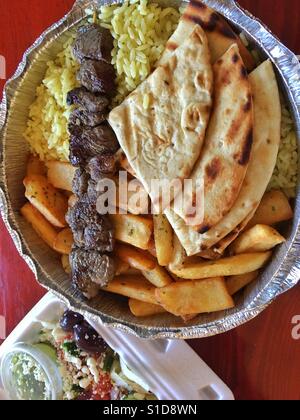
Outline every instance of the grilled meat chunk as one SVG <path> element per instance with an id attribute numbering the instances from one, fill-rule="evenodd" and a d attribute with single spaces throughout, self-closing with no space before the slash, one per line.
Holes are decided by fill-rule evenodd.
<path id="1" fill-rule="evenodd" d="M 111 64 L 103 60 L 98 61 L 92 60 L 83 60 L 79 71 L 77 75 L 78 81 L 86 88 L 90 91 L 97 94 L 103 94 L 112 97 L 115 93 L 116 89 L 115 80 L 116 76 L 114 68 Z"/>
<path id="2" fill-rule="evenodd" d="M 96 203 L 98 198 L 100 194 L 97 189 L 97 182 L 91 179 L 90 179 L 88 184 L 88 188 L 87 195 L 89 199 Z"/>
<path id="3" fill-rule="evenodd" d="M 85 110 L 77 109 L 75 109 L 70 115 L 68 128 L 71 135 L 76 135 L 77 131 L 77 127 L 89 128 L 91 127 L 93 128 L 100 125 L 101 124 L 106 120 L 107 114 L 102 112 L 98 113 L 92 113 Z"/>
<path id="4" fill-rule="evenodd" d="M 73 166 L 85 166 L 90 159 L 98 155 L 110 155 L 115 153 L 120 148 L 115 134 L 108 124 L 103 124 L 97 127 L 88 129 L 82 129 L 78 126 L 71 137 L 70 146 L 70 160 Z"/>
<path id="5" fill-rule="evenodd" d="M 116 170 L 116 159 L 115 155 L 98 155 L 90 160 L 87 166 L 87 170 L 94 181 L 98 181 L 103 178 L 103 174 L 105 177 L 105 175 L 114 174 Z"/>
<path id="6" fill-rule="evenodd" d="M 76 170 L 75 175 L 73 181 L 72 189 L 74 193 L 75 194 L 79 197 L 80 197 L 87 193 L 88 189 L 88 184 L 90 177 L 88 173 L 84 170 L 84 169 L 80 168 Z"/>
<path id="7" fill-rule="evenodd" d="M 71 253 L 70 257 L 70 261 L 72 269 L 72 279 L 73 285 L 83 293 L 86 297 L 91 298 L 96 296 L 101 286 L 104 287 L 114 278 L 115 272 L 115 265 L 114 261 L 110 256 L 101 254 L 95 250 L 87 251 L 82 249 L 74 248 Z"/>
<path id="8" fill-rule="evenodd" d="M 73 53 L 80 63 L 85 59 L 99 60 L 103 60 L 109 63 L 111 62 L 111 54 L 113 47 L 113 38 L 109 30 L 101 27 L 96 24 L 90 24 L 79 29 L 78 34 L 75 42 L 73 46 Z"/>
<path id="9" fill-rule="evenodd" d="M 75 245 L 85 250 L 95 250 L 99 252 L 112 252 L 114 247 L 114 242 L 113 227 L 108 217 L 97 213 L 96 206 L 96 202 L 91 202 L 87 199 L 78 201 L 72 208 L 70 208 L 67 214 L 66 219 L 73 232 L 74 240 Z"/>
<path id="10" fill-rule="evenodd" d="M 105 96 L 99 95 L 95 95 L 94 93 L 90 92 L 84 87 L 80 87 L 74 89 L 67 94 L 67 103 L 69 106 L 74 105 L 78 105 L 82 109 L 92 113 L 99 113 L 104 112 L 107 108 L 109 104 L 109 100 Z"/>

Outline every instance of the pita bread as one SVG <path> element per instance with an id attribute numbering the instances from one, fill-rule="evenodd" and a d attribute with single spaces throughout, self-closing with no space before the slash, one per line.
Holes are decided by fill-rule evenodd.
<path id="1" fill-rule="evenodd" d="M 204 29 L 207 36 L 212 58 L 212 63 L 215 63 L 228 49 L 233 44 L 237 44 L 247 70 L 250 71 L 255 67 L 255 63 L 251 54 L 244 45 L 239 37 L 232 29 L 223 17 L 205 5 L 199 0 L 193 0 L 188 5 L 182 17 L 176 30 L 168 42 L 162 57 L 156 65 L 163 65 L 171 56 L 178 46 L 180 46 L 193 30 L 196 24 L 200 25 Z"/>
<path id="2" fill-rule="evenodd" d="M 185 224 L 183 220 L 170 209 L 165 212 L 183 246 L 189 256 L 193 255 L 211 248 L 236 229 L 239 225 L 243 223 L 248 216 L 253 213 L 258 206 L 267 188 L 276 164 L 280 140 L 281 116 L 281 107 L 278 86 L 272 64 L 269 60 L 262 64 L 254 71 L 250 74 L 249 79 L 251 84 L 254 100 L 254 140 L 248 170 L 241 191 L 237 200 L 230 212 L 223 218 L 221 222 L 205 234 L 201 235 Z"/>
<path id="3" fill-rule="evenodd" d="M 162 193 L 158 198 L 151 190 L 151 180 L 162 180 L 168 184 L 178 180 L 182 181 L 189 177 L 201 151 L 210 115 L 212 104 L 213 76 L 207 40 L 204 31 L 197 25 L 192 33 L 164 66 L 158 68 L 118 107 L 109 114 L 109 122 L 116 134 L 120 144 L 134 170 L 155 204 L 159 204 L 155 199 L 162 201 Z M 173 200 L 175 195 L 170 194 L 170 200 L 164 203 L 164 207 L 170 204 Z M 149 108 L 144 106 L 145 97 L 149 99 Z"/>
<path id="4" fill-rule="evenodd" d="M 226 236 L 212 248 L 211 248 L 213 251 L 221 256 L 232 242 L 244 231 L 248 224 L 251 219 L 253 218 L 256 211 L 258 207 L 258 204 L 255 208 L 235 229 Z"/>
<path id="5" fill-rule="evenodd" d="M 203 220 L 195 219 L 197 223 L 193 228 L 202 234 L 208 231 L 219 222 L 230 210 L 238 197 L 248 166 L 253 140 L 253 108 L 251 88 L 246 69 L 240 56 L 238 46 L 234 45 L 214 64 L 214 108 L 209 125 L 204 146 L 199 159 L 191 175 L 194 188 L 192 192 L 193 202 L 195 204 L 197 191 L 204 191 L 203 202 L 204 209 Z M 184 209 L 182 205 L 177 209 L 175 205 L 174 210 L 188 225 L 191 220 L 188 215 L 192 213 L 192 210 Z"/>

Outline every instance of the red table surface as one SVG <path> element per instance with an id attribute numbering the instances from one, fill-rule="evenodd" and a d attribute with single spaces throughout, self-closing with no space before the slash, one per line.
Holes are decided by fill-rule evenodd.
<path id="1" fill-rule="evenodd" d="M 230 332 L 216 337 L 191 341 L 191 345 L 196 351 L 232 389 L 237 399 L 300 399 L 300 341 L 292 338 L 292 318 L 300 313 L 300 286 L 279 298 L 261 315 L 251 322 Z M 67 12 L 72 4 L 73 0 L 51 0 L 44 2 L 37 0 L 2 0 L 0 20 L 0 55 L 5 56 L 7 67 L 7 77 L 12 75 L 24 52 L 42 31 Z M 7 334 L 13 329 L 45 292 L 36 282 L 31 272 L 18 254 L 1 219 L 0 221 L 0 314 L 6 318 Z M 291 49 L 300 54 L 299 38 L 300 12 L 300 0 L 240 0 L 241 4 L 268 25 Z M 1 92 L 4 85 L 0 79 Z"/>

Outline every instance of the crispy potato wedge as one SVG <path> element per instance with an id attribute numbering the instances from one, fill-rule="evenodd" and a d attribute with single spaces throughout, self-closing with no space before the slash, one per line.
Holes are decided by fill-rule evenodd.
<path id="1" fill-rule="evenodd" d="M 61 260 L 64 271 L 68 274 L 71 274 L 71 267 L 69 259 L 69 255 L 62 255 Z"/>
<path id="2" fill-rule="evenodd" d="M 187 281 L 178 283 L 174 283 L 164 288 L 156 289 L 155 293 L 157 301 L 169 312 L 177 316 L 185 316 L 188 314 L 193 314 L 208 313 L 220 311 L 234 307 L 234 303 L 227 290 L 225 281 L 223 277 L 218 277 L 209 279 L 194 281 Z"/>
<path id="3" fill-rule="evenodd" d="M 144 270 L 148 271 L 154 269 L 156 265 L 156 261 L 149 253 L 127 245 L 120 244 L 116 246 L 114 253 L 121 259 L 121 260 L 129 264 L 130 267 L 143 271 Z"/>
<path id="4" fill-rule="evenodd" d="M 149 271 L 142 271 L 142 273 L 147 280 L 151 283 L 157 287 L 163 287 L 173 282 L 172 278 L 166 270 L 162 267 L 157 264 L 153 270 Z"/>
<path id="5" fill-rule="evenodd" d="M 129 173 L 134 177 L 136 177 L 136 174 L 134 170 L 130 164 L 125 154 L 123 152 L 120 157 L 119 161 L 121 168 L 128 172 Z"/>
<path id="6" fill-rule="evenodd" d="M 226 284 L 229 294 L 232 296 L 245 287 L 253 281 L 257 279 L 259 272 L 257 269 L 256 271 L 249 273 L 237 276 L 233 276 L 226 278 Z"/>
<path id="7" fill-rule="evenodd" d="M 273 225 L 285 221 L 287 221 L 293 218 L 293 211 L 288 200 L 286 196 L 282 191 L 278 190 L 272 190 L 264 195 L 264 196 L 254 216 L 250 221 L 247 227 L 247 229 L 254 226 L 258 224 Z"/>
<path id="8" fill-rule="evenodd" d="M 195 319 L 198 315 L 199 314 L 192 314 L 190 315 L 181 315 L 181 319 L 182 318 L 185 323 L 186 321 L 186 323 L 191 321 Z"/>
<path id="9" fill-rule="evenodd" d="M 285 238 L 276 231 L 276 230 L 269 226 L 265 225 L 255 225 L 255 226 L 246 231 L 240 235 L 230 247 L 230 252 L 232 255 L 239 254 L 255 252 L 263 252 L 268 251 L 272 249 L 276 246 L 285 242 Z"/>
<path id="10" fill-rule="evenodd" d="M 155 295 L 155 287 L 151 284 L 142 276 L 124 276 L 126 275 L 115 278 L 112 282 L 109 283 L 107 287 L 103 288 L 104 291 L 115 293 L 124 296 L 148 303 L 157 304 L 157 301 Z"/>
<path id="11" fill-rule="evenodd" d="M 27 163 L 27 168 L 26 172 L 27 176 L 36 175 L 46 176 L 47 172 L 47 169 L 45 163 L 39 159 L 39 157 L 32 155 L 30 155 L 30 156 Z"/>
<path id="12" fill-rule="evenodd" d="M 223 276 L 240 275 L 255 271 L 263 267 L 272 255 L 272 252 L 266 252 L 264 253 L 249 253 L 221 259 L 216 261 L 207 261 L 189 265 L 185 264 L 183 268 L 172 271 L 177 277 L 184 279 L 190 279 L 195 280 Z"/>
<path id="13" fill-rule="evenodd" d="M 69 254 L 71 253 L 74 241 L 73 234 L 71 230 L 72 229 L 67 228 L 59 232 L 59 233 L 56 237 L 54 242 L 53 247 L 56 251 L 62 254 Z"/>
<path id="14" fill-rule="evenodd" d="M 223 255 L 217 252 L 213 249 L 209 249 L 207 250 L 202 252 L 198 254 L 196 254 L 198 257 L 209 260 L 216 260 L 221 258 L 222 256 Z"/>
<path id="15" fill-rule="evenodd" d="M 164 308 L 163 308 L 159 305 L 148 303 L 143 302 L 135 299 L 129 299 L 129 306 L 130 310 L 134 316 L 139 317 L 146 317 L 164 313 L 166 312 Z"/>
<path id="16" fill-rule="evenodd" d="M 115 275 L 118 276 L 127 273 L 130 267 L 128 263 L 123 261 L 119 258 L 115 256 L 114 255 L 115 267 Z"/>
<path id="17" fill-rule="evenodd" d="M 148 213 L 149 207 L 149 197 L 143 186 L 141 182 L 136 179 L 130 180 L 130 190 L 128 185 L 127 192 L 127 196 L 123 196 L 120 192 L 119 180 L 115 176 L 116 194 L 116 199 L 113 204 L 117 207 L 130 213 L 135 215 L 144 214 Z M 132 192 L 131 187 L 133 190 Z"/>
<path id="18" fill-rule="evenodd" d="M 166 216 L 162 214 L 153 216 L 154 228 L 154 236 L 156 252 L 159 265 L 163 266 L 167 266 L 170 262 L 172 258 L 173 252 L 173 231 L 171 226 Z"/>
<path id="19" fill-rule="evenodd" d="M 68 207 L 70 208 L 74 207 L 74 206 L 78 200 L 78 197 L 74 194 L 72 194 L 68 199 Z"/>
<path id="20" fill-rule="evenodd" d="M 148 251 L 153 257 L 157 258 L 157 254 L 156 251 L 155 244 L 154 240 L 151 239 L 148 246 Z"/>
<path id="21" fill-rule="evenodd" d="M 130 267 L 126 272 L 127 273 L 123 273 L 129 276 L 135 276 L 140 275 L 138 276 L 142 275 L 141 271 Z"/>
<path id="22" fill-rule="evenodd" d="M 24 179 L 24 185 L 26 189 L 25 195 L 34 207 L 36 207 L 49 222 L 56 227 L 63 228 L 67 226 L 65 218 L 68 208 L 68 199 L 51 185 L 45 177 L 37 175 L 32 175 Z"/>
<path id="23" fill-rule="evenodd" d="M 49 182 L 56 188 L 72 192 L 72 185 L 75 173 L 77 169 L 69 163 L 57 161 L 48 161 L 47 164 L 48 171 L 47 176 Z"/>
<path id="24" fill-rule="evenodd" d="M 127 214 L 118 214 L 114 215 L 109 215 L 115 228 L 115 236 L 116 240 L 130 244 L 140 249 L 147 250 L 153 231 L 153 221 L 147 218 L 139 216 Z"/>
<path id="25" fill-rule="evenodd" d="M 32 226 L 35 231 L 40 237 L 42 239 L 53 249 L 53 245 L 58 234 L 58 230 L 53 227 L 45 218 L 31 203 L 27 203 L 22 207 L 21 212 L 23 216 Z"/>
<path id="26" fill-rule="evenodd" d="M 171 271 L 176 269 L 180 269 L 183 265 L 187 257 L 186 251 L 184 249 L 176 234 L 174 232 L 173 237 L 173 251 L 171 259 L 168 267 Z"/>

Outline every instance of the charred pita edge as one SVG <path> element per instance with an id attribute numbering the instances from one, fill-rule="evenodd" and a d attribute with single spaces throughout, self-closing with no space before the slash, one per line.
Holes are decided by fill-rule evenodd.
<path id="1" fill-rule="evenodd" d="M 220 159 L 217 157 L 216 157 L 206 166 L 205 171 L 207 175 L 208 178 L 212 181 L 213 181 L 216 179 L 222 168 L 222 165 Z"/>
<path id="2" fill-rule="evenodd" d="M 245 140 L 241 156 L 239 157 L 238 162 L 241 166 L 247 165 L 249 162 L 250 157 L 253 143 L 253 129 L 252 127 L 249 131 Z"/>

